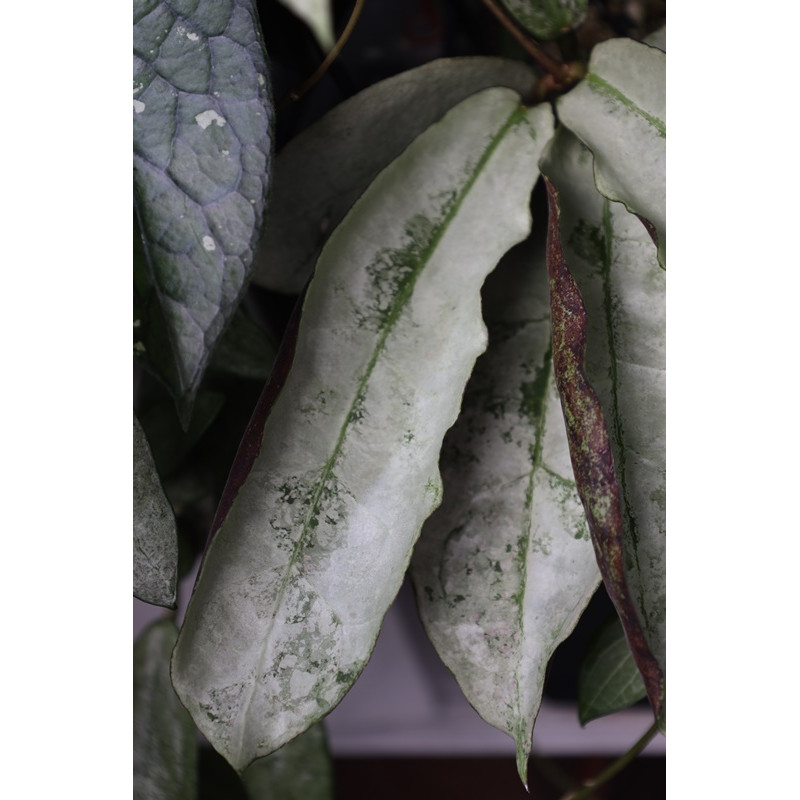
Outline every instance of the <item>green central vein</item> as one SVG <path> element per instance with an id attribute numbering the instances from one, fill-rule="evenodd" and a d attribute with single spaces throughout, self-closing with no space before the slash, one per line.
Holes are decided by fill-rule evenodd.
<path id="1" fill-rule="evenodd" d="M 265 659 L 271 637 L 275 627 L 278 611 L 285 595 L 291 573 L 299 559 L 313 519 L 319 512 L 320 499 L 342 450 L 352 416 L 365 392 L 372 373 L 386 344 L 388 337 L 411 297 L 418 277 L 430 260 L 460 208 L 502 140 L 511 129 L 525 119 L 525 109 L 521 107 L 515 109 L 493 137 L 473 169 L 472 173 L 457 196 L 421 255 L 409 280 L 404 282 L 393 302 L 384 327 L 379 336 L 372 355 L 355 391 L 353 400 L 347 413 L 332 452 L 324 466 L 298 538 L 276 596 L 275 608 L 263 641 L 258 660 L 259 673 Z M 238 718 L 245 720 L 254 699 L 258 681 L 254 680 L 248 697 Z M 246 724 L 239 727 L 238 750 L 242 750 Z M 302 349 L 298 341 L 298 352 Z"/>
<path id="2" fill-rule="evenodd" d="M 614 86 L 590 71 L 586 76 L 585 80 L 600 92 L 617 100 L 632 111 L 647 121 L 650 125 L 654 127 L 661 138 L 666 138 L 666 126 L 664 121 L 644 110 Z"/>

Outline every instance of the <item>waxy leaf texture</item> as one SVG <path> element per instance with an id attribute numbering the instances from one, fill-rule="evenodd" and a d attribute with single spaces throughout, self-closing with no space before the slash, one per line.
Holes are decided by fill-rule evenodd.
<path id="1" fill-rule="evenodd" d="M 385 612 L 398 591 L 422 524 L 442 499 L 438 459 L 444 433 L 454 423 L 469 374 L 487 339 L 480 311 L 480 286 L 505 252 L 530 232 L 529 201 L 541 148 L 554 126 L 549 108 L 526 109 L 509 89 L 489 89 L 465 100 L 424 133 L 376 178 L 328 241 L 305 296 L 291 368 L 267 418 L 262 437 L 248 453 L 252 464 L 208 548 L 173 658 L 172 671 L 175 688 L 206 738 L 240 771 L 255 759 L 274 751 L 328 713 L 349 689 L 370 656 Z"/>
<path id="2" fill-rule="evenodd" d="M 524 96 L 536 83 L 536 74 L 523 63 L 492 57 L 465 57 L 438 60 L 377 83 L 340 104 L 290 142 L 276 158 L 272 186 L 272 196 L 261 241 L 257 250 L 254 282 L 268 289 L 293 294 L 299 293 L 307 283 L 324 243 L 356 200 L 380 171 L 403 151 L 410 142 L 459 102 L 480 90 L 495 86 L 509 87 Z"/>
<path id="3" fill-rule="evenodd" d="M 665 272 L 658 267 L 650 238 L 642 225 L 619 204 L 604 199 L 593 187 L 591 154 L 576 138 L 562 129 L 551 144 L 541 166 L 550 181 L 551 222 L 548 249 L 554 324 L 554 356 L 577 482 L 587 513 L 603 578 L 620 617 L 655 712 L 660 716 L 664 708 L 666 596 L 665 443 Z"/>
<path id="4" fill-rule="evenodd" d="M 485 720 L 516 739 L 518 771 L 524 784 L 534 722 L 540 706 L 546 666 L 556 647 L 570 633 L 601 580 L 583 510 L 573 479 L 564 422 L 554 379 L 551 354 L 548 285 L 543 236 L 536 236 L 508 253 L 484 287 L 484 315 L 489 331 L 489 346 L 478 362 L 468 385 L 458 421 L 446 436 L 442 452 L 443 503 L 426 523 L 414 554 L 412 570 L 422 621 L 435 648 L 455 676 L 471 704 Z"/>
<path id="5" fill-rule="evenodd" d="M 666 263 L 666 54 L 656 47 L 626 39 L 613 39 L 596 46 L 592 52 L 588 74 L 575 88 L 557 101 L 558 118 L 593 152 L 595 182 L 600 192 L 611 200 L 622 202 L 628 209 L 653 225 L 657 235 L 658 259 L 663 268 Z"/>
<path id="6" fill-rule="evenodd" d="M 135 276 L 140 310 L 138 354 L 171 390 L 184 424 L 188 424 L 196 393 L 215 344 L 240 300 L 252 270 L 253 252 L 260 231 L 271 164 L 272 115 L 267 65 L 254 0 L 134 0 L 134 37 L 133 134 L 134 199 L 146 267 Z"/>

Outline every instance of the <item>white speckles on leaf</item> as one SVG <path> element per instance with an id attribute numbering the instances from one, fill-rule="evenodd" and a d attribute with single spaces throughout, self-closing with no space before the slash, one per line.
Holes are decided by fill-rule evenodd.
<path id="1" fill-rule="evenodd" d="M 147 105 L 143 102 L 135 99 L 133 101 L 133 106 L 134 112 L 138 114 L 143 112 Z"/>
<path id="2" fill-rule="evenodd" d="M 204 236 L 202 239 L 202 244 L 205 250 L 211 252 L 216 250 L 216 245 L 214 239 L 210 236 Z"/>
<path id="3" fill-rule="evenodd" d="M 195 115 L 195 119 L 198 125 L 204 130 L 208 128 L 212 123 L 222 127 L 226 124 L 226 120 L 216 110 L 210 109 Z"/>

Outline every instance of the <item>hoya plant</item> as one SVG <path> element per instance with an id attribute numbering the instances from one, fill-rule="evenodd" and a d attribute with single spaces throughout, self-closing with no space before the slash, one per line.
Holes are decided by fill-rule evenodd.
<path id="1" fill-rule="evenodd" d="M 525 777 L 548 664 L 602 582 L 616 610 L 581 663 L 579 705 L 581 723 L 648 699 L 654 724 L 626 759 L 665 725 L 665 29 L 645 2 L 622 36 L 610 4 L 578 0 L 513 0 L 438 4 L 446 21 L 470 13 L 492 32 L 493 49 L 460 45 L 385 76 L 356 75 L 314 122 L 299 113 L 342 64 L 348 39 L 366 18 L 359 0 L 339 20 L 330 2 L 227 0 L 134 0 L 133 162 L 134 208 L 134 596 L 174 610 L 178 583 L 199 557 L 202 564 L 180 629 L 170 612 L 143 632 L 134 647 L 135 794 L 143 798 L 195 797 L 198 730 L 239 775 L 249 797 L 331 797 L 332 788 L 322 721 L 351 688 L 368 661 L 386 612 L 408 573 L 428 638 L 478 714 L 515 741 L 519 779 Z M 305 75 L 282 43 L 301 30 L 312 59 Z"/>

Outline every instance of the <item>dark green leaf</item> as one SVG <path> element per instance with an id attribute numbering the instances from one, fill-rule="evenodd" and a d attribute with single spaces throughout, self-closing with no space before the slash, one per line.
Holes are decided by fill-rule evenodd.
<path id="1" fill-rule="evenodd" d="M 321 723 L 313 726 L 303 734 L 289 742 L 273 754 L 255 761 L 243 772 L 242 779 L 250 800 L 333 800 L 333 776 L 332 765 L 328 751 L 323 727 Z"/>
<path id="2" fill-rule="evenodd" d="M 175 0 L 169 3 L 150 0 L 134 0 L 134 196 L 145 268 L 137 268 L 135 278 L 139 314 L 138 353 L 173 392 L 183 423 L 188 425 L 192 404 L 214 345 L 234 311 L 251 274 L 253 251 L 259 234 L 270 170 L 272 117 L 267 64 L 253 0 Z"/>
<path id="3" fill-rule="evenodd" d="M 164 619 L 151 624 L 141 635 L 134 646 L 133 743 L 134 800 L 194 800 L 196 791 L 197 731 L 190 717 L 173 690 L 169 673 L 169 661 L 177 636 L 177 629 L 173 621 Z"/>
<path id="4" fill-rule="evenodd" d="M 276 348 L 261 328 L 249 319 L 243 311 L 239 308 L 218 344 L 211 361 L 210 368 L 244 378 L 265 381 L 269 376 L 276 353 Z"/>
<path id="5" fill-rule="evenodd" d="M 536 39 L 543 40 L 554 39 L 581 24 L 586 16 L 588 0 L 502 0 L 503 4 L 522 26 L 528 30 Z"/>
<path id="6" fill-rule="evenodd" d="M 578 687 L 579 718 L 582 725 L 590 721 L 626 708 L 646 697 L 644 682 L 634 660 L 618 617 L 614 616 L 600 631 L 589 647 L 581 665 Z"/>
<path id="7" fill-rule="evenodd" d="M 145 434 L 138 420 L 134 414 L 133 426 L 133 594 L 145 602 L 174 608 L 176 596 L 178 552 L 176 525 L 173 511 L 161 485 Z"/>
<path id="8" fill-rule="evenodd" d="M 240 772 L 258 757 L 269 754 L 320 719 L 344 696 L 368 660 L 385 612 L 398 591 L 421 525 L 442 499 L 437 459 L 445 431 L 454 423 L 467 377 L 487 340 L 480 312 L 480 286 L 507 249 L 527 236 L 530 228 L 529 197 L 538 172 L 538 153 L 551 134 L 553 122 L 549 107 L 525 108 L 514 91 L 490 88 L 462 102 L 411 144 L 369 187 L 325 246 L 305 298 L 292 365 L 262 430 L 243 441 L 242 458 L 249 461 L 230 487 L 235 500 L 218 511 L 216 534 L 207 552 L 173 658 L 174 685 L 206 737 Z"/>

